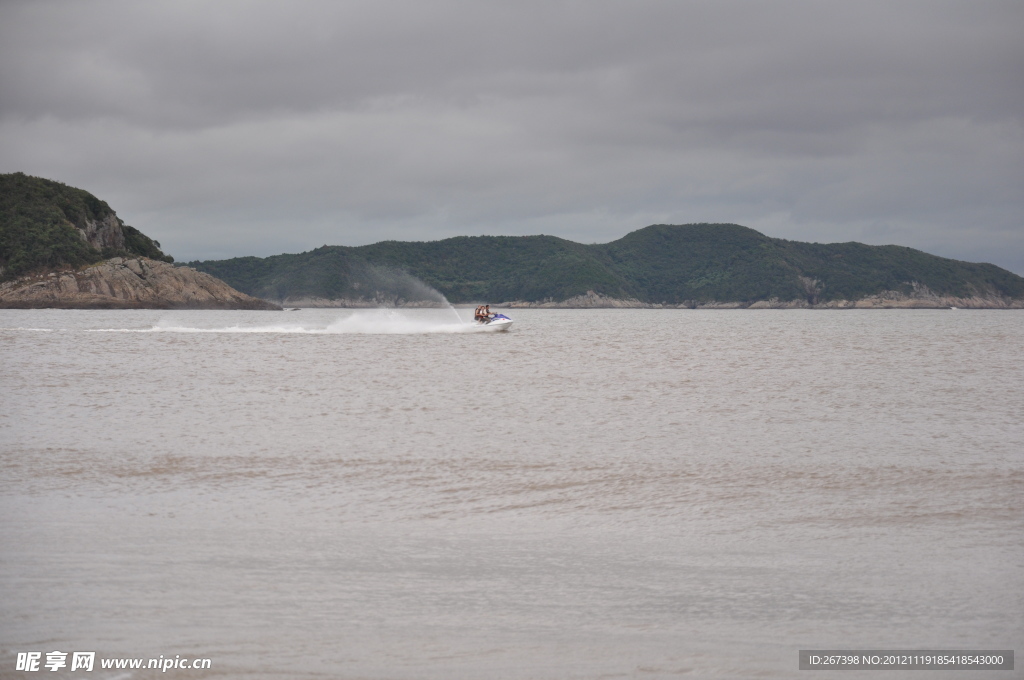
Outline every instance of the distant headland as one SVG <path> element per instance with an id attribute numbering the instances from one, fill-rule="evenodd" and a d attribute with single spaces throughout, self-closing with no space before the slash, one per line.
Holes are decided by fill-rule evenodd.
<path id="1" fill-rule="evenodd" d="M 855 308 L 961 308 L 1024 309 L 1024 278 L 993 265 L 966 263 L 899 246 L 870 246 L 858 243 L 820 244 L 775 239 L 737 224 L 650 225 L 610 243 L 586 245 L 551 236 L 493 236 L 459 237 L 430 242 L 383 242 L 359 247 L 325 246 L 305 253 L 188 263 L 195 268 L 217 276 L 243 292 L 289 306 L 348 307 L 427 304 L 428 298 L 394 289 L 382 273 L 390 271 L 410 274 L 443 294 L 451 303 L 490 302 L 496 306 L 517 307 L 597 308 L 604 307 L 730 309 L 799 308 L 830 309 Z"/>

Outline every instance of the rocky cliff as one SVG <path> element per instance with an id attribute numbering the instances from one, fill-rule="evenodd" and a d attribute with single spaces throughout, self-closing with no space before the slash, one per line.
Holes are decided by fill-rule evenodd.
<path id="1" fill-rule="evenodd" d="M 279 306 L 242 293 L 210 275 L 188 267 L 177 267 L 165 262 L 142 257 L 136 258 L 117 257 L 79 270 L 69 269 L 24 277 L 0 284 L 0 308 L 87 308 L 226 309 L 280 310 Z"/>
<path id="2" fill-rule="evenodd" d="M 112 211 L 96 219 L 84 218 L 80 224 L 74 225 L 79 232 L 83 240 L 91 247 L 97 251 L 112 250 L 119 251 L 125 249 L 124 224 Z"/>

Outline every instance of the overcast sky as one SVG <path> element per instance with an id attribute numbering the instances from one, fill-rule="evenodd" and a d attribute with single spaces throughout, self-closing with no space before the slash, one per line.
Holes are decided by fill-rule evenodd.
<path id="1" fill-rule="evenodd" d="M 1024 275 L 1024 1 L 807 1 L 803 2 L 484 1 L 252 2 L 1 0 L 0 5 L 0 172 L 22 171 L 86 189 L 109 202 L 123 220 L 160 241 L 179 260 L 299 252 L 326 244 L 359 245 L 387 239 L 426 240 L 473 234 L 552 234 L 582 242 L 606 242 L 653 223 L 736 222 L 776 237 L 823 242 L 895 243 L 954 258 L 995 263 Z"/>

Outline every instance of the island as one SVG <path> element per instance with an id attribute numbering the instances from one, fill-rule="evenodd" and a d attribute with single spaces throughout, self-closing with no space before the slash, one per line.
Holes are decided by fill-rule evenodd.
<path id="1" fill-rule="evenodd" d="M 881 309 L 904 308 L 1024 309 L 1024 278 L 992 264 L 963 262 L 896 245 L 873 246 L 860 243 L 809 243 L 773 238 L 738 224 L 650 225 L 605 244 L 583 244 L 552 236 L 465 236 L 425 242 L 387 241 L 356 247 L 326 245 L 303 253 L 188 262 L 184 267 L 162 252 L 160 244 L 119 219 L 107 204 L 86 191 L 50 180 L 14 173 L 0 176 L 0 307 L 254 309 L 313 307 L 429 306 L 485 302 L 503 307 L 753 309 Z"/>
<path id="2" fill-rule="evenodd" d="M 453 303 L 487 302 L 502 307 L 754 309 L 952 308 L 1024 309 L 1024 278 L 994 265 L 963 262 L 896 245 L 874 246 L 857 243 L 818 244 L 776 239 L 736 224 L 651 225 L 606 244 L 582 244 L 552 236 L 464 236 L 429 242 L 387 241 L 359 247 L 325 246 L 304 253 L 190 262 L 190 266 L 217 276 L 242 291 L 289 306 L 323 306 L 354 307 L 387 304 L 417 306 L 429 303 L 428 297 L 407 286 L 398 289 L 388 272 L 401 272 L 423 282 Z"/>
<path id="3" fill-rule="evenodd" d="M 159 243 L 122 221 L 108 205 L 88 192 L 58 182 L 19 173 L 0 174 L 0 308 L 68 308 L 227 309 L 280 310 L 280 306 L 239 291 L 215 277 L 190 267 L 174 266 L 172 257 L 163 253 Z"/>

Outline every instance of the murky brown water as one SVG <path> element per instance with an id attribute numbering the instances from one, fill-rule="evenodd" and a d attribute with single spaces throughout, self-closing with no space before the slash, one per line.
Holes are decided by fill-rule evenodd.
<path id="1" fill-rule="evenodd" d="M 209 656 L 214 670 L 182 672 L 175 677 L 409 678 L 794 677 L 799 648 L 1024 648 L 1024 313 L 975 311 L 701 312 L 682 310 L 519 310 L 508 334 L 457 334 L 452 311 L 112 312 L 2 310 L 0 316 L 0 677 L 14 677 L 15 651 L 92 650 L 105 657 Z M 157 677 L 97 670 L 87 677 Z"/>

